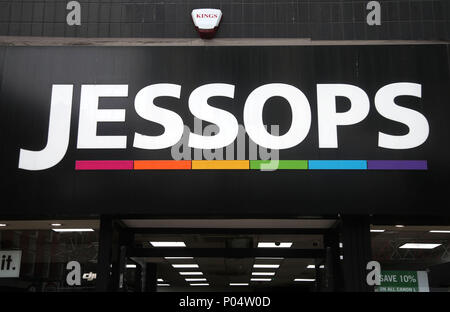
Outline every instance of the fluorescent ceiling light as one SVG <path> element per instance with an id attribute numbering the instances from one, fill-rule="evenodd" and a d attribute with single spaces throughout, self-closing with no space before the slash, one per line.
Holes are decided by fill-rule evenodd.
<path id="1" fill-rule="evenodd" d="M 180 275 L 203 275 L 203 273 L 201 272 L 179 272 Z"/>
<path id="2" fill-rule="evenodd" d="M 407 249 L 433 249 L 441 245 L 442 244 L 430 243 L 406 243 L 401 246 L 398 248 Z"/>
<path id="3" fill-rule="evenodd" d="M 128 264 L 127 263 L 126 268 L 136 268 L 136 265 L 134 264 Z"/>
<path id="4" fill-rule="evenodd" d="M 340 260 L 343 260 L 343 255 L 340 255 Z"/>
<path id="5" fill-rule="evenodd" d="M 274 276 L 275 274 L 275 272 L 252 272 L 252 275 L 257 276 Z"/>
<path id="6" fill-rule="evenodd" d="M 151 241 L 150 244 L 154 247 L 186 247 L 185 243 L 183 242 L 173 242 L 163 241 L 165 242 L 159 241 Z"/>
<path id="7" fill-rule="evenodd" d="M 250 284 L 248 283 L 229 283 L 229 286 L 247 286 Z"/>
<path id="8" fill-rule="evenodd" d="M 282 242 L 278 243 L 274 242 L 259 242 L 257 247 L 260 248 L 289 248 L 291 247 L 293 243 L 291 242 Z"/>
<path id="9" fill-rule="evenodd" d="M 174 260 L 181 259 L 179 260 L 184 259 L 195 259 L 192 257 L 163 257 L 167 260 L 172 260 L 172 259 Z"/>
<path id="10" fill-rule="evenodd" d="M 280 265 L 278 264 L 255 264 L 254 263 L 253 268 L 279 268 Z"/>
<path id="11" fill-rule="evenodd" d="M 175 268 L 199 268 L 198 264 L 173 264 L 171 265 Z"/>
<path id="12" fill-rule="evenodd" d="M 257 257 L 254 259 L 269 260 L 282 260 L 285 258 L 281 257 Z"/>
<path id="13" fill-rule="evenodd" d="M 433 233 L 450 233 L 450 230 L 431 230 L 428 232 Z"/>
<path id="14" fill-rule="evenodd" d="M 163 282 L 163 279 L 162 278 L 158 278 L 157 281 L 158 282 Z"/>
<path id="15" fill-rule="evenodd" d="M 297 278 L 293 280 L 296 282 L 312 282 L 316 280 L 314 279 L 298 278 Z"/>
<path id="16" fill-rule="evenodd" d="M 81 228 L 77 229 L 73 228 L 72 229 L 66 228 L 64 229 L 52 229 L 53 231 L 58 232 L 91 232 L 95 231 L 93 229 L 85 228 Z"/>
<path id="17" fill-rule="evenodd" d="M 371 230 L 370 231 L 370 232 L 375 233 L 381 233 L 386 231 L 383 229 L 373 229 Z"/>
<path id="18" fill-rule="evenodd" d="M 400 228 L 406 227 L 403 225 L 395 225 L 395 227 Z"/>
<path id="19" fill-rule="evenodd" d="M 166 287 L 170 286 L 170 284 L 164 283 L 158 283 L 157 286 L 160 287 Z"/>
<path id="20" fill-rule="evenodd" d="M 339 244 L 339 248 L 343 248 L 343 243 L 340 242 Z"/>
<path id="21" fill-rule="evenodd" d="M 251 281 L 262 281 L 260 282 L 265 281 L 270 281 L 273 279 L 269 278 L 251 278 Z"/>
<path id="22" fill-rule="evenodd" d="M 60 223 L 52 223 L 51 226 L 58 227 L 63 225 Z"/>
<path id="23" fill-rule="evenodd" d="M 190 286 L 209 286 L 209 283 L 190 283 Z"/>
<path id="24" fill-rule="evenodd" d="M 204 278 L 186 278 L 184 279 L 188 282 L 198 282 L 205 281 L 208 279 Z"/>
<path id="25" fill-rule="evenodd" d="M 315 265 L 309 265 L 308 264 L 307 269 L 315 269 Z M 324 268 L 324 265 L 320 265 L 319 268 Z"/>
<path id="26" fill-rule="evenodd" d="M 6 227 L 7 225 L 8 224 L 2 223 L 0 223 L 0 227 Z"/>

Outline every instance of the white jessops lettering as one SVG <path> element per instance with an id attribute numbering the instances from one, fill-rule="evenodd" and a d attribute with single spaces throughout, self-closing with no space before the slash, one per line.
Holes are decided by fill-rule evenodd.
<path id="1" fill-rule="evenodd" d="M 172 146 L 179 142 L 183 134 L 183 130 L 184 126 L 183 121 L 179 115 L 169 110 L 158 107 L 153 103 L 156 97 L 173 97 L 179 99 L 181 91 L 181 86 L 174 84 L 166 84 L 162 83 L 148 86 L 138 92 L 135 99 L 135 108 L 138 115 L 147 120 L 159 123 L 164 127 L 164 133 L 158 136 L 149 136 L 136 133 L 134 138 L 133 147 L 152 150 L 157 149 L 164 149 Z"/>
<path id="2" fill-rule="evenodd" d="M 156 98 L 165 96 L 180 99 L 181 85 L 164 83 L 147 86 L 138 92 L 135 99 L 135 108 L 138 115 L 147 120 L 161 124 L 164 128 L 164 134 L 156 136 L 149 136 L 135 132 L 133 146 L 137 148 L 156 150 L 173 146 L 184 149 L 176 153 L 176 158 L 191 159 L 191 148 L 194 148 L 194 159 L 223 159 L 222 147 L 226 147 L 226 158 L 234 158 L 234 142 L 237 138 L 237 159 L 245 159 L 245 149 L 238 146 L 245 144 L 245 132 L 249 137 L 249 159 L 257 159 L 257 146 L 275 151 L 290 148 L 302 142 L 308 134 L 311 126 L 311 109 L 307 98 L 300 90 L 288 84 L 276 83 L 262 85 L 250 93 L 243 108 L 244 125 L 240 132 L 236 117 L 227 111 L 213 107 L 208 104 L 208 99 L 215 96 L 234 98 L 234 85 L 217 83 L 204 85 L 194 90 L 189 97 L 189 108 L 194 116 L 194 134 L 185 126 L 181 117 L 170 110 L 157 107 L 154 103 Z M 346 84 L 317 84 L 318 130 L 319 148 L 338 148 L 338 126 L 353 125 L 363 121 L 369 113 L 370 103 L 367 94 L 361 89 L 355 86 Z M 126 109 L 99 109 L 99 98 L 104 97 L 128 97 L 128 85 L 81 85 L 77 149 L 125 149 L 127 145 L 127 135 L 101 136 L 97 135 L 97 127 L 100 122 L 125 122 Z M 399 96 L 410 96 L 421 98 L 422 86 L 416 83 L 400 82 L 384 86 L 376 93 L 374 101 L 377 112 L 385 118 L 404 124 L 410 129 L 406 135 L 391 135 L 378 132 L 378 147 L 398 150 L 414 148 L 424 143 L 428 138 L 430 129 L 426 117 L 418 111 L 397 105 L 394 100 Z M 47 142 L 45 148 L 39 151 L 20 149 L 18 168 L 28 170 L 43 170 L 53 167 L 64 158 L 69 145 L 73 91 L 73 85 L 60 85 L 52 85 Z M 292 118 L 289 130 L 283 135 L 274 132 L 270 133 L 264 124 L 263 115 L 264 106 L 270 97 L 281 97 L 287 100 L 291 108 Z M 350 109 L 345 112 L 337 112 L 336 97 L 344 97 L 350 100 Z M 213 124 L 203 132 L 202 119 Z"/>
<path id="3" fill-rule="evenodd" d="M 53 85 L 52 89 L 47 145 L 42 151 L 33 151 L 22 149 L 20 149 L 18 168 L 29 170 L 42 170 L 50 168 L 59 163 L 64 157 L 68 148 L 70 132 L 73 85 Z"/>
<path id="4" fill-rule="evenodd" d="M 234 115 L 224 110 L 213 107 L 207 104 L 208 99 L 215 96 L 221 96 L 233 99 L 234 97 L 234 85 L 218 83 L 202 85 L 193 91 L 192 92 L 188 101 L 189 109 L 194 116 L 200 119 L 217 125 L 219 129 L 217 134 L 210 136 L 204 136 L 191 132 L 188 143 L 189 147 L 201 149 L 216 149 L 224 147 L 232 143 L 238 135 L 238 123 Z"/>
<path id="5" fill-rule="evenodd" d="M 342 125 L 353 125 L 365 119 L 369 112 L 370 108 L 370 102 L 366 93 L 361 89 L 355 86 L 346 84 L 318 84 L 317 89 L 318 128 L 319 138 L 319 148 L 337 148 L 338 146 L 337 126 Z M 340 96 L 350 99 L 351 107 L 348 111 L 341 113 L 336 113 L 336 97 Z"/>
<path id="6" fill-rule="evenodd" d="M 311 123 L 311 112 L 308 100 L 304 94 L 298 89 L 288 84 L 276 83 L 262 85 L 251 92 L 246 101 L 244 108 L 244 123 L 249 137 L 256 143 L 261 146 L 272 149 L 286 149 L 297 145 L 303 141 L 307 135 L 309 131 Z M 291 108 L 292 118 L 290 129 L 284 134 L 280 136 L 275 136 L 270 134 L 265 127 L 263 120 L 263 108 L 268 99 L 276 96 L 282 97 L 287 100 Z"/>
<path id="7" fill-rule="evenodd" d="M 427 119 L 420 113 L 414 110 L 399 106 L 394 101 L 397 96 L 412 96 L 421 98 L 421 85 L 414 83 L 404 83 L 395 83 L 384 86 L 375 94 L 375 106 L 380 115 L 388 119 L 402 123 L 408 126 L 409 130 L 409 133 L 405 135 L 391 135 L 379 132 L 378 145 L 380 147 L 391 149 L 408 149 L 416 147 L 422 144 L 427 140 L 429 133 L 429 125 Z"/>
<path id="8" fill-rule="evenodd" d="M 82 85 L 81 89 L 79 122 L 77 148 L 82 149 L 126 149 L 127 136 L 97 136 L 97 124 L 100 122 L 125 122 L 125 109 L 98 109 L 100 97 L 128 97 L 128 85 Z"/>

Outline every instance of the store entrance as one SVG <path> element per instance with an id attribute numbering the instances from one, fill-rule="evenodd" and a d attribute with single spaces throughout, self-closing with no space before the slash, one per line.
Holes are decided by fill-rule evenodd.
<path id="1" fill-rule="evenodd" d="M 129 244 L 121 250 L 122 259 L 117 260 L 116 266 L 119 272 L 119 283 L 117 287 L 119 291 L 184 292 L 207 291 L 215 292 L 292 291 L 335 291 L 339 286 L 340 257 L 339 238 L 335 229 L 336 220 L 297 220 L 122 220 L 128 234 Z"/>

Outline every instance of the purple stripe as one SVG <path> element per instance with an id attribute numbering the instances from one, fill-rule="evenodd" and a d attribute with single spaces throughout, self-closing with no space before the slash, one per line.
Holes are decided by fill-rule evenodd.
<path id="1" fill-rule="evenodd" d="M 120 161 L 114 160 L 116 161 L 83 161 L 77 160 L 75 163 L 75 170 L 133 170 L 134 165 L 134 161 L 133 160 L 129 161 L 128 160 Z"/>
<path id="2" fill-rule="evenodd" d="M 367 162 L 368 166 L 367 170 L 427 170 L 428 168 L 426 160 L 368 160 Z"/>

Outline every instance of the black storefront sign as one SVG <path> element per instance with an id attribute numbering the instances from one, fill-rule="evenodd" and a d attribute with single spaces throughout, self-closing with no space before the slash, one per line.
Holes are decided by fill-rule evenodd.
<path id="1" fill-rule="evenodd" d="M 86 216 L 109 214 L 132 216 L 199 217 L 254 217 L 333 216 L 337 214 L 450 216 L 448 195 L 450 147 L 449 138 L 449 60 L 448 45 L 242 47 L 0 47 L 1 87 L 0 91 L 2 199 L 5 203 L 0 214 L 5 217 Z M 259 120 L 262 125 L 278 126 L 278 136 L 290 135 L 300 141 L 287 149 L 287 140 L 276 140 L 282 149 L 256 149 L 245 134 L 245 145 L 233 142 L 234 150 L 186 151 L 188 130 L 195 132 L 194 116 L 203 113 L 205 106 L 197 111 L 191 106 L 205 96 L 209 105 L 222 110 L 218 116 L 216 110 L 211 113 L 220 122 L 235 122 L 257 138 L 258 130 L 250 120 Z M 136 133 L 148 139 L 170 130 L 151 120 L 163 111 L 187 126 L 182 143 L 168 147 L 153 150 L 135 146 Z M 48 168 L 40 168 L 32 153 L 43 150 L 50 141 L 51 102 L 67 113 L 55 116 L 53 137 L 63 138 L 66 124 L 68 143 L 59 160 Z M 242 161 L 225 163 L 220 169 L 198 170 L 204 163 L 194 161 L 219 156 L 225 159 Z M 155 97 L 155 106 L 166 110 L 146 110 L 146 100 L 164 88 L 176 95 Z M 280 160 L 278 170 L 260 170 L 261 163 L 252 160 L 268 158 Z M 176 163 L 188 167 L 166 170 L 151 167 L 167 165 L 174 155 L 186 161 Z M 334 101 L 335 114 L 348 117 L 333 120 L 337 125 L 329 125 L 330 99 Z M 400 139 L 397 148 L 388 147 L 390 138 L 412 136 L 415 130 L 415 139 Z M 30 152 L 28 160 L 19 161 L 21 150 Z M 111 142 L 102 146 L 105 136 L 114 136 Z M 89 131 L 100 138 L 98 142 L 89 139 Z M 158 85 L 145 97 L 140 97 L 153 85 Z M 264 103 L 258 114 L 257 101 Z M 389 95 L 396 102 L 389 106 Z M 61 152 L 50 150 L 52 157 Z M 229 169 L 231 163 L 240 168 Z M 96 123 L 92 119 L 109 121 Z M 212 124 L 204 120 L 203 127 Z"/>

